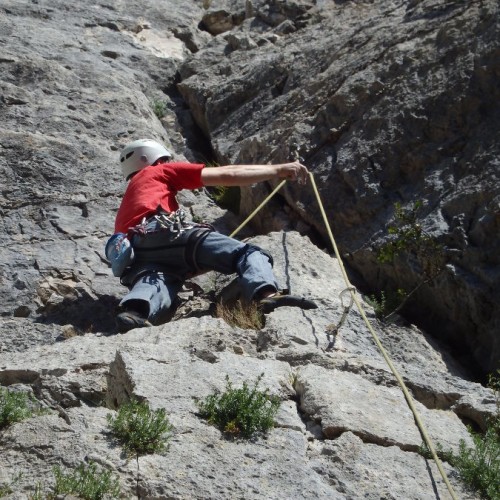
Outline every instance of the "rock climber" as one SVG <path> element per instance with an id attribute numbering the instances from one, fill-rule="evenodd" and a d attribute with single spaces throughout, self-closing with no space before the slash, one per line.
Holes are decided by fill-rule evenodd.
<path id="1" fill-rule="evenodd" d="M 113 272 L 129 290 L 120 303 L 120 311 L 116 318 L 118 329 L 122 332 L 135 328 L 161 323 L 166 316 L 185 280 L 198 273 L 211 270 L 226 274 L 238 274 L 243 300 L 257 302 L 265 314 L 281 306 L 296 306 L 305 309 L 317 308 L 316 304 L 308 299 L 287 294 L 280 290 L 272 270 L 272 257 L 258 246 L 233 239 L 214 230 L 211 226 L 187 221 L 183 210 L 176 201 L 176 194 L 183 189 L 193 190 L 207 186 L 243 186 L 274 179 L 285 179 L 305 183 L 308 176 L 308 169 L 298 161 L 269 165 L 232 165 L 208 168 L 203 164 L 172 161 L 173 155 L 161 144 L 151 139 L 141 139 L 126 145 L 120 153 L 121 170 L 128 184 L 115 220 L 115 233 L 106 244 L 106 255 L 113 265 Z M 116 273 L 113 260 L 124 248 L 128 251 L 126 264 Z"/>

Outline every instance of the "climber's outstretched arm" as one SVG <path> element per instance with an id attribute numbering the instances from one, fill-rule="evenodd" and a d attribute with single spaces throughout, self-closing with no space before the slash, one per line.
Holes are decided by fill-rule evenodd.
<path id="1" fill-rule="evenodd" d="M 302 184 L 306 182 L 308 175 L 308 169 L 298 161 L 288 163 L 269 165 L 230 165 L 203 169 L 201 176 L 202 181 L 205 186 L 245 186 L 264 181 L 275 179 L 286 179 L 294 181 L 298 181 Z"/>

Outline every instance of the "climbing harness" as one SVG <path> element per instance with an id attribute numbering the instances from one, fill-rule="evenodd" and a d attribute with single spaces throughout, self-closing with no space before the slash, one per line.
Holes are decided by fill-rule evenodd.
<path id="1" fill-rule="evenodd" d="M 173 235 L 179 235 L 188 228 L 194 227 L 185 223 L 185 211 L 180 209 L 175 212 L 169 214 L 161 211 L 149 218 L 144 217 L 139 224 L 129 229 L 127 234 L 119 232 L 112 235 L 108 240 L 105 247 L 105 255 L 111 264 L 112 272 L 115 277 L 122 277 L 127 269 L 135 262 L 135 254 L 132 242 L 135 235 L 144 235 L 148 233 L 148 228 L 153 220 L 157 221 L 161 228 L 170 230 Z"/>
<path id="2" fill-rule="evenodd" d="M 196 226 L 209 226 L 202 224 L 197 224 L 186 221 L 186 212 L 181 208 L 173 212 L 167 212 L 158 207 L 157 213 L 147 218 L 145 216 L 139 224 L 129 229 L 127 236 L 131 241 L 135 235 L 143 235 L 161 230 L 168 230 L 174 239 L 182 234 L 183 232 Z M 157 221 L 157 225 L 153 223 Z"/>
<path id="3" fill-rule="evenodd" d="M 213 229 L 211 225 L 191 222 L 186 220 L 186 213 L 182 208 L 172 213 L 165 212 L 159 208 L 156 214 L 142 220 L 139 224 L 130 228 L 127 233 L 116 233 L 107 241 L 105 253 L 111 264 L 113 275 L 121 278 L 121 284 L 131 287 L 140 277 L 153 271 L 164 273 L 182 279 L 182 275 L 176 275 L 172 267 L 167 265 L 148 264 L 154 260 L 155 253 L 163 257 L 168 257 L 173 262 L 183 262 L 193 275 L 204 270 L 198 266 L 195 258 L 198 247 L 203 240 Z M 159 239 L 153 236 L 154 242 L 144 236 L 160 232 Z"/>
<path id="4" fill-rule="evenodd" d="M 180 270 L 183 265 L 189 277 L 203 271 L 199 266 L 196 260 L 197 250 L 200 244 L 213 229 L 212 225 L 191 222 L 186 220 L 186 215 L 183 208 L 169 214 L 159 209 L 156 214 L 144 220 L 137 226 L 131 229 L 128 234 L 134 248 L 135 256 L 134 268 L 146 267 L 149 271 L 151 261 L 160 264 L 159 271 L 174 275 L 178 271 L 185 276 Z M 171 263 L 177 263 L 174 269 Z"/>
<path id="5" fill-rule="evenodd" d="M 167 229 L 175 235 L 179 235 L 185 230 L 193 228 L 195 224 L 186 222 L 186 215 L 184 210 L 181 208 L 176 211 L 171 213 L 162 212 L 152 217 L 158 222 L 162 229 Z"/>
<path id="6" fill-rule="evenodd" d="M 347 287 L 341 294 L 348 291 L 351 296 L 351 306 L 353 301 L 358 308 L 359 312 L 371 334 L 373 339 L 402 390 L 408 405 L 413 414 L 417 426 L 434 460 L 442 478 L 453 500 L 458 500 L 458 499 L 438 457 L 432 441 L 415 406 L 413 399 L 402 378 L 393 363 L 366 315 L 361 303 L 355 292 L 355 288 L 351 285 L 349 280 L 329 223 L 313 175 L 310 171 L 309 175 L 311 182 L 319 207 L 326 229 L 342 274 Z M 286 182 L 284 179 L 245 220 L 231 235 L 232 237 L 239 232 Z M 344 307 L 344 313 L 337 327 L 337 331 L 344 322 L 350 308 Z"/>

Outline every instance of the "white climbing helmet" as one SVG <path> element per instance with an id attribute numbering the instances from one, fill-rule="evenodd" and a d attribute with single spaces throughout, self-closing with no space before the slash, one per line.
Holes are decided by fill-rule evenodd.
<path id="1" fill-rule="evenodd" d="M 123 149 L 120 154 L 120 161 L 123 174 L 126 180 L 130 175 L 152 164 L 160 158 L 165 157 L 172 158 L 172 154 L 163 146 L 154 140 L 146 139 L 141 139 L 128 144 Z"/>

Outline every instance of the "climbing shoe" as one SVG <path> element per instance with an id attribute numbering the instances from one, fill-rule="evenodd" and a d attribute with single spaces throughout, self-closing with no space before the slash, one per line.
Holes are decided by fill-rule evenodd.
<path id="1" fill-rule="evenodd" d="M 267 314 L 279 307 L 297 307 L 308 310 L 318 308 L 317 304 L 313 301 L 304 297 L 285 294 L 282 292 L 277 292 L 276 294 L 262 299 L 259 302 L 259 306 L 263 313 Z"/>
<path id="2" fill-rule="evenodd" d="M 116 318 L 116 321 L 118 329 L 122 334 L 132 329 L 137 328 L 147 327 L 152 325 L 144 316 L 137 312 L 132 310 L 126 310 L 126 311 L 119 313 Z"/>

